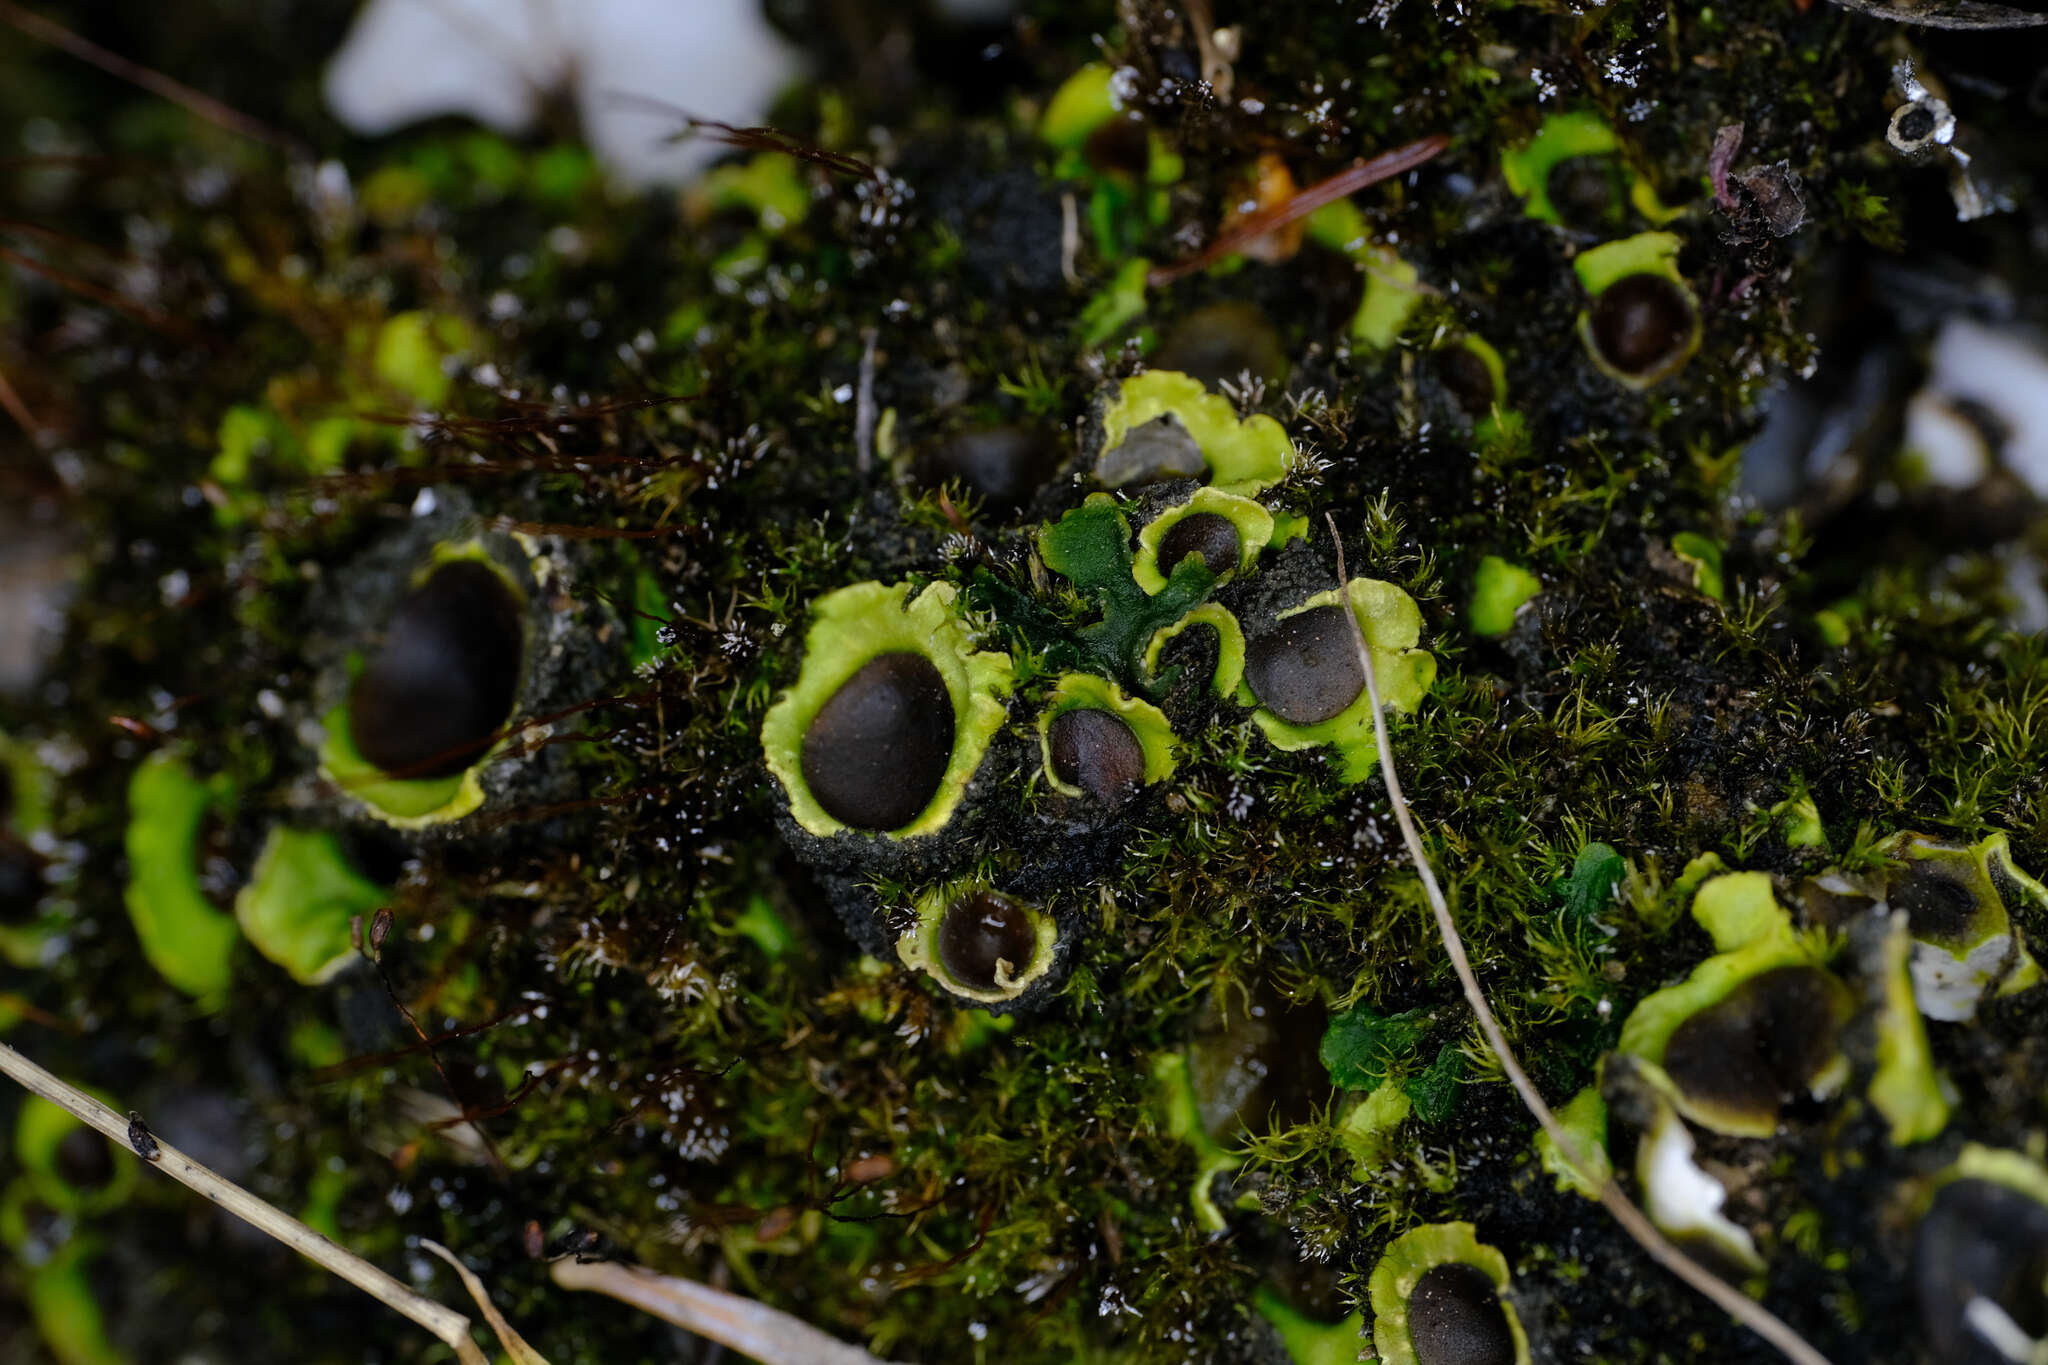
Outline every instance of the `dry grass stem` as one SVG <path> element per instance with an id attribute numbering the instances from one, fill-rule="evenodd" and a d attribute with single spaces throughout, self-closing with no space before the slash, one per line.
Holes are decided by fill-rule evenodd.
<path id="1" fill-rule="evenodd" d="M 226 1179 L 152 1134 L 141 1145 L 132 1141 L 130 1120 L 33 1062 L 11 1047 L 0 1043 L 0 1070 L 36 1095 L 56 1105 L 103 1134 L 115 1147 L 139 1154 L 138 1144 L 150 1153 L 144 1159 L 230 1213 L 266 1233 L 428 1330 L 451 1348 L 462 1365 L 487 1365 L 486 1358 L 470 1335 L 470 1319 L 419 1294 L 375 1266 Z"/>
<path id="2" fill-rule="evenodd" d="M 1354 613 L 1347 612 L 1371 702 L 1380 767 L 1392 810 L 1423 885 L 1444 946 L 1483 1034 L 1522 1102 L 1585 1183 L 1598 1186 L 1598 1198 L 1625 1231 L 1649 1255 L 1770 1344 L 1794 1365 L 1829 1365 L 1829 1360 L 1767 1309 L 1706 1270 L 1661 1233 L 1610 1177 L 1597 1181 L 1575 1138 L 1566 1131 L 1526 1074 L 1504 1035 L 1477 979 L 1417 831 L 1394 766 L 1371 653 Z M 1326 517 L 1336 550 L 1340 594 L 1348 580 L 1343 549 L 1333 518 Z"/>
<path id="3" fill-rule="evenodd" d="M 757 1302 L 689 1280 L 660 1275 L 645 1268 L 613 1262 L 581 1262 L 571 1259 L 555 1263 L 551 1277 L 563 1288 L 599 1292 L 767 1365 L 889 1365 L 861 1348 L 849 1345 L 791 1316 Z"/>

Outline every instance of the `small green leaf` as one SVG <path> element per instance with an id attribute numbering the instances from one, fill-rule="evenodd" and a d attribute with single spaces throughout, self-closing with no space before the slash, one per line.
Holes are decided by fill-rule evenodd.
<path id="1" fill-rule="evenodd" d="M 1113 501 L 1104 496 L 1070 512 L 1040 534 L 1040 553 L 1047 567 L 1069 579 L 1102 607 L 1103 619 L 1076 632 L 1076 642 L 1090 665 L 1136 689 L 1155 693 L 1173 680 L 1161 679 L 1150 689 L 1144 688 L 1143 651 L 1156 632 L 1175 623 L 1206 598 L 1217 580 L 1198 556 L 1181 560 L 1158 593 L 1149 595 L 1136 581 L 1129 525 Z"/>
<path id="2" fill-rule="evenodd" d="M 1413 1053 L 1432 1023 L 1427 1011 L 1420 1008 L 1385 1017 L 1368 1006 L 1360 1005 L 1331 1018 L 1318 1053 L 1337 1088 L 1370 1093 L 1378 1088 L 1395 1068 Z"/>
<path id="3" fill-rule="evenodd" d="M 1440 1048 L 1434 1061 L 1423 1071 L 1407 1080 L 1403 1088 L 1413 1103 L 1414 1115 L 1425 1124 L 1439 1124 L 1449 1119 L 1456 1110 L 1462 1092 L 1465 1070 L 1465 1059 L 1454 1043 L 1446 1043 Z"/>
<path id="4" fill-rule="evenodd" d="M 1603 843 L 1593 841 L 1581 849 L 1569 874 L 1551 885 L 1551 891 L 1562 898 L 1564 911 L 1576 919 L 1588 919 L 1612 907 L 1616 887 L 1626 875 L 1626 864 L 1615 849 Z"/>

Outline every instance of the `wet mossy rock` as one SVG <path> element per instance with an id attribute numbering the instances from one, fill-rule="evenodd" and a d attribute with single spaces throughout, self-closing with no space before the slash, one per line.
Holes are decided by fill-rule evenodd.
<path id="1" fill-rule="evenodd" d="M 507 137 L 452 116 L 373 136 L 321 116 L 320 73 L 348 14 L 449 7 L 350 0 L 330 6 L 30 6 L 308 146 L 308 159 L 217 129 L 46 44 L 0 43 L 0 124 L 33 133 L 0 167 L 28 267 L 0 269 L 0 761 L 18 780 L 0 854 L 0 1030 L 59 1075 L 102 1084 L 182 1148 L 195 1095 L 247 1112 L 229 1144 L 258 1191 L 401 1276 L 419 1236 L 449 1242 L 550 1360 L 630 1363 L 676 1354 L 667 1326 L 530 1274 L 522 1230 L 731 1289 L 889 1360 L 997 1365 L 1341 1365 L 1406 1358 L 1557 1361 L 1753 1360 L 1767 1348 L 1629 1241 L 1487 1062 L 1381 790 L 1326 515 L 1365 580 L 1399 774 L 1501 1028 L 1596 1167 L 1838 1365 L 1981 1358 L 1993 1310 L 2042 1339 L 2040 1188 L 1974 1152 L 2037 1168 L 2048 1137 L 2048 987 L 2031 985 L 2048 915 L 2048 745 L 2039 385 L 2048 150 L 2040 136 L 2042 33 L 1938 32 L 1846 5 L 1390 6 L 1235 6 L 1024 0 L 997 22 L 954 20 L 958 6 L 746 0 L 729 8 L 805 64 L 770 104 L 699 110 L 695 60 L 743 71 L 711 24 L 644 94 L 734 121 L 670 151 L 703 169 L 652 193 L 609 179 L 602 6 L 553 5 L 581 118 Z M 419 1359 L 431 1338 L 223 1232 L 217 1213 L 140 1174 L 122 1207 L 71 1213 L 35 1191 L 0 1103 L 0 1331 L 59 1361 Z M 1441 152 L 1230 255 L 1197 259 L 1257 208 L 1307 204 L 1368 158 L 1440 134 Z M 1269 990 L 1379 1042 L 1323 1070 L 1312 1029 L 1209 1026 Z M 1405 1229 L 1467 1222 L 1466 1239 L 1372 1304 L 1374 1264 Z M 1969 488 L 1932 481 L 1917 419 L 1936 409 L 1973 440 Z M 74 1190 L 141 1163 L 71 1132 L 58 1142 Z M 418 677 L 462 691 L 449 728 L 408 737 Z M 8 627 L 62 615 L 22 682 Z M 1959 330 L 2001 337 L 1999 368 L 1949 363 Z M 349 942 L 388 903 L 378 975 Z M 682 125 L 643 106 L 643 150 Z M 70 605 L 17 589 L 61 573 Z M 660 60 L 652 17 L 628 55 Z"/>
<path id="2" fill-rule="evenodd" d="M 1372 1272 L 1367 1287 L 1373 1315 L 1373 1340 L 1384 1365 L 1530 1365 L 1530 1349 L 1519 1315 L 1504 1296 L 1510 1284 L 1507 1262 L 1499 1251 L 1478 1241 L 1471 1223 L 1455 1222 L 1415 1227 L 1391 1242 Z"/>
<path id="3" fill-rule="evenodd" d="M 1254 709 L 1253 720 L 1273 746 L 1288 751 L 1334 747 L 1343 781 L 1361 782 L 1375 770 L 1377 755 L 1372 708 L 1352 631 L 1342 614 L 1347 606 L 1370 650 L 1382 704 L 1395 712 L 1412 712 L 1428 691 L 1436 675 L 1435 657 L 1418 647 L 1422 618 L 1414 600 L 1391 583 L 1354 577 L 1341 598 L 1337 588 L 1314 594 L 1281 612 L 1270 624 L 1246 633 L 1244 673 L 1236 699 Z"/>
<path id="4" fill-rule="evenodd" d="M 849 833 L 907 840 L 934 834 L 947 826 L 1005 717 L 1014 672 L 1008 655 L 979 648 L 956 607 L 957 589 L 946 583 L 933 583 L 912 595 L 912 585 L 868 582 L 833 591 L 812 603 L 799 678 L 767 711 L 761 726 L 761 749 L 799 827 L 823 839 Z M 831 785 L 823 795 L 810 782 L 812 772 Z"/>
<path id="5" fill-rule="evenodd" d="M 913 922 L 897 942 L 898 957 L 906 967 L 925 973 L 951 994 L 1001 1014 L 1046 995 L 1062 955 L 1059 926 L 1050 914 L 1020 898 L 1001 893 L 984 883 L 969 880 L 942 885 L 917 897 Z"/>
<path id="6" fill-rule="evenodd" d="M 1099 481 L 1115 488 L 1167 476 L 1200 477 L 1215 490 L 1251 499 L 1283 478 L 1294 461 L 1294 450 L 1283 427 L 1271 417 L 1259 413 L 1241 420 L 1227 397 L 1209 392 L 1198 379 L 1176 372 L 1156 369 L 1124 381 L 1101 412 L 1102 443 L 1091 465 Z M 1134 454 L 1137 441 L 1149 444 L 1144 456 Z M 1189 453 L 1183 457 L 1172 444 L 1185 441 Z"/>

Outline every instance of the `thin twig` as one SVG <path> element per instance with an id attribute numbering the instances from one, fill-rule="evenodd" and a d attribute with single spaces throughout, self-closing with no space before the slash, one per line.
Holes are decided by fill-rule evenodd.
<path id="1" fill-rule="evenodd" d="M 1185 8 L 1196 43 L 1202 77 L 1219 103 L 1229 106 L 1232 102 L 1234 78 L 1231 62 L 1215 42 L 1215 26 L 1209 0 L 1186 0 Z"/>
<path id="2" fill-rule="evenodd" d="M 6 377 L 5 373 L 0 371 L 0 409 L 5 409 L 32 441 L 40 442 L 44 435 L 44 428 L 35 418 Z"/>
<path id="3" fill-rule="evenodd" d="M 878 330 L 870 327 L 864 330 L 862 358 L 859 365 L 856 397 L 855 438 L 857 457 L 857 471 L 864 474 L 871 470 L 874 453 L 874 439 L 877 421 L 874 391 Z"/>
<path id="4" fill-rule="evenodd" d="M 582 1262 L 572 1259 L 555 1262 L 550 1274 L 563 1289 L 596 1291 L 768 1365 L 889 1365 L 882 1360 L 764 1304 L 693 1281 L 661 1275 L 642 1267 L 612 1262 Z"/>
<path id="5" fill-rule="evenodd" d="M 169 315 L 130 300 L 113 291 L 76 276 L 61 271 L 37 258 L 4 246 L 0 246 L 0 262 L 11 264 L 41 276 L 64 288 L 115 309 L 150 328 L 186 340 L 197 340 L 218 347 L 220 343 L 215 339 L 194 333 L 187 325 Z"/>
<path id="6" fill-rule="evenodd" d="M 1451 138 L 1441 134 L 1423 138 L 1370 160 L 1362 160 L 1266 210 L 1243 219 L 1201 251 L 1178 262 L 1152 269 L 1147 276 L 1147 286 L 1157 287 L 1201 269 L 1267 235 L 1361 189 L 1405 173 L 1426 163 L 1450 147 Z"/>
<path id="7" fill-rule="evenodd" d="M 1078 211 L 1076 197 L 1071 191 L 1064 191 L 1061 196 L 1062 220 L 1061 245 L 1061 274 L 1068 285 L 1077 285 L 1081 282 L 1076 267 L 1080 243 Z"/>
<path id="8" fill-rule="evenodd" d="M 227 130 L 270 145 L 295 156 L 305 156 L 306 148 L 294 139 L 204 93 L 87 40 L 75 32 L 7 0 L 0 0 L 0 20 L 105 72 L 177 104 L 206 121 Z"/>
<path id="9" fill-rule="evenodd" d="M 461 1314 L 420 1295 L 380 1269 L 226 1179 L 142 1127 L 33 1062 L 8 1045 L 0 1044 L 0 1070 L 36 1095 L 64 1109 L 124 1150 L 137 1151 L 136 1132 L 154 1140 L 138 1144 L 148 1150 L 147 1161 L 230 1213 L 261 1230 L 428 1330 L 451 1348 L 462 1365 L 487 1365 L 486 1357 L 470 1336 L 470 1321 Z"/>
<path id="10" fill-rule="evenodd" d="M 1770 1311 L 1706 1270 L 1663 1235 L 1609 1177 L 1599 1178 L 1573 1136 L 1565 1130 L 1523 1069 L 1499 1025 L 1474 972 L 1411 815 L 1394 766 L 1371 653 L 1354 612 L 1347 610 L 1371 705 L 1380 767 L 1394 815 L 1422 883 L 1444 946 L 1483 1033 L 1522 1102 L 1585 1184 L 1598 1187 L 1598 1198 L 1625 1231 L 1649 1255 L 1770 1344 L 1795 1365 L 1830 1365 L 1826 1358 Z M 1333 516 L 1325 515 L 1336 551 L 1340 596 L 1349 592 L 1344 554 Z"/>

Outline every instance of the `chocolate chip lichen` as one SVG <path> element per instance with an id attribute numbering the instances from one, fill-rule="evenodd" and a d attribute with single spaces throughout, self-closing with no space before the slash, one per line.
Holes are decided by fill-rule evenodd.
<path id="1" fill-rule="evenodd" d="M 357 751 L 382 771 L 403 777 L 436 778 L 458 774 L 480 756 L 508 717 L 518 685 L 523 653 L 523 608 L 499 573 L 479 561 L 465 560 L 440 566 L 403 602 L 387 626 L 382 642 L 350 690 L 348 720 Z"/>
<path id="2" fill-rule="evenodd" d="M 322 1 L 159 8 L 35 0 L 0 15 L 0 1036 L 426 1293 L 453 1300 L 414 1248 L 450 1245 L 548 1360 L 633 1363 L 693 1352 L 653 1319 L 558 1289 L 543 1261 L 580 1254 L 725 1286 L 888 1360 L 1218 1365 L 1766 1358 L 1762 1340 L 1647 1256 L 1595 1198 L 1611 1178 L 1662 1232 L 1833 1361 L 2013 1360 L 2039 1353 L 2048 1072 L 2048 517 L 2048 144 L 2040 126 L 2048 37 L 2013 6 L 1727 0 L 1710 7 L 730 0 L 663 6 Z M 55 1111 L 0 1098 L 0 1336 L 36 1360 L 428 1360 L 432 1341 L 262 1250 Z M 1568 1139 L 1539 1134 L 1467 1008 L 1391 804 L 1380 760 L 1395 766 L 1479 984 Z M 417 32 L 418 68 L 360 61 L 356 22 Z M 395 104 L 369 122 L 365 71 Z"/>
<path id="3" fill-rule="evenodd" d="M 923 655 L 903 652 L 878 655 L 841 683 L 811 719 L 801 736 L 800 767 L 803 781 L 825 813 L 851 828 L 886 831 L 909 824 L 935 798 L 951 757 L 956 729 L 951 697 L 936 666 Z"/>

